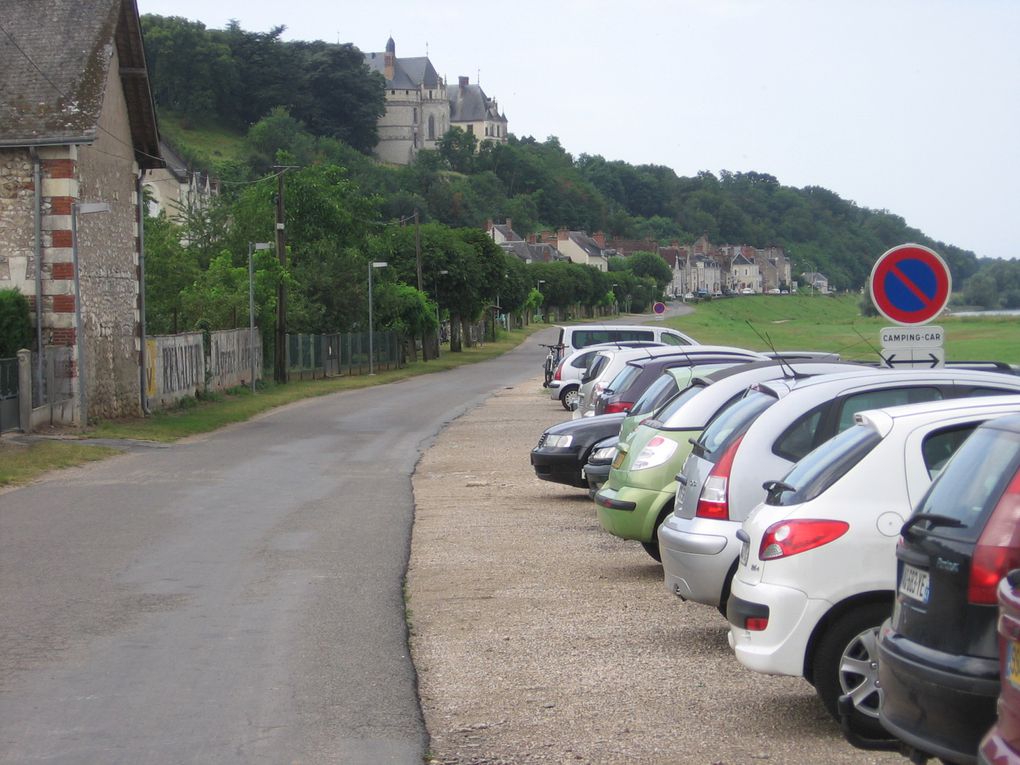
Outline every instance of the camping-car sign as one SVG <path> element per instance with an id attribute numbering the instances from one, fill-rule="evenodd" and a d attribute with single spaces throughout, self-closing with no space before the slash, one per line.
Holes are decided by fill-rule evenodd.
<path id="1" fill-rule="evenodd" d="M 873 268 L 869 284 L 872 300 L 878 311 L 891 321 L 903 325 L 925 324 L 935 317 L 945 308 L 951 294 L 951 276 L 948 266 L 940 256 L 929 248 L 915 244 L 904 244 L 888 250 L 878 259 Z"/>

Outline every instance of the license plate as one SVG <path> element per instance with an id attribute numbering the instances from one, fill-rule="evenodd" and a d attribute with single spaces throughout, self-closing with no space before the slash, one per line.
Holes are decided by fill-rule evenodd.
<path id="1" fill-rule="evenodd" d="M 915 567 L 908 564 L 904 564 L 903 574 L 899 586 L 900 593 L 923 603 L 927 603 L 929 599 L 929 576 L 928 572 Z"/>
<path id="2" fill-rule="evenodd" d="M 623 462 L 625 458 L 626 454 L 622 451 L 618 450 L 615 456 L 611 466 L 614 469 L 619 469 Z"/>
<path id="3" fill-rule="evenodd" d="M 1018 648 L 1019 644 L 1015 641 L 1009 640 L 1008 645 L 1007 659 L 1008 679 L 1009 683 L 1014 687 L 1020 689 L 1020 651 Z"/>
<path id="4" fill-rule="evenodd" d="M 741 542 L 740 556 L 739 554 L 740 565 L 746 566 L 748 561 L 749 555 L 749 550 L 750 546 L 748 542 Z"/>

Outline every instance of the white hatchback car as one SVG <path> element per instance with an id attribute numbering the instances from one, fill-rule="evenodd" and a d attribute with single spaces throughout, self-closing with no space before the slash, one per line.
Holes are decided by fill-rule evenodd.
<path id="1" fill-rule="evenodd" d="M 729 639 L 740 662 L 754 671 L 806 677 L 814 686 L 829 712 L 838 718 L 837 700 L 847 694 L 844 711 L 852 732 L 865 738 L 886 737 L 878 718 L 879 698 L 876 637 L 878 628 L 892 611 L 896 578 L 895 548 L 903 524 L 944 464 L 976 427 L 987 420 L 1020 411 L 1020 394 L 938 401 L 857 413 L 854 425 L 801 459 L 784 478 L 767 482 L 768 496 L 743 523 L 738 567 L 726 611 L 731 627 Z"/>
<path id="2" fill-rule="evenodd" d="M 1020 375 L 953 369 L 919 370 L 893 370 L 871 369 L 795 380 L 764 382 L 751 389 L 744 398 L 718 413 L 695 444 L 677 479 L 680 484 L 674 509 L 659 528 L 658 538 L 666 585 L 677 596 L 724 609 L 740 546 L 736 536 L 742 521 L 764 498 L 763 481 L 784 475 L 802 456 L 854 424 L 854 414 L 865 410 L 933 400 L 1020 392 Z"/>
<path id="3" fill-rule="evenodd" d="M 580 381 L 592 359 L 599 350 L 644 347 L 663 347 L 665 343 L 649 340 L 644 341 L 624 341 L 600 344 L 584 347 L 569 353 L 558 364 L 549 383 L 550 399 L 559 400 L 562 406 L 569 411 L 576 408 L 579 398 Z"/>

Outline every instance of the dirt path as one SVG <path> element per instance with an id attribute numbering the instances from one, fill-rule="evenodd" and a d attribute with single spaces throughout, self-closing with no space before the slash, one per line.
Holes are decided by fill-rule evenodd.
<path id="1" fill-rule="evenodd" d="M 422 458 L 413 481 L 416 513 L 407 588 L 413 654 L 434 762 L 447 764 L 554 763 L 905 763 L 898 754 L 859 752 L 845 743 L 808 684 L 798 678 L 770 678 L 742 669 L 727 646 L 727 622 L 714 609 L 681 602 L 663 588 L 661 569 L 636 543 L 623 542 L 600 529 L 592 504 L 583 491 L 536 479 L 527 457 L 543 428 L 567 418 L 536 381 L 503 391 L 447 428 Z"/>

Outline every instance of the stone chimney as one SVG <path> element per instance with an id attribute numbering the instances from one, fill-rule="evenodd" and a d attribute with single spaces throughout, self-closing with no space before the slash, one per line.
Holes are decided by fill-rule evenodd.
<path id="1" fill-rule="evenodd" d="M 505 220 L 505 225 L 508 230 L 512 230 L 512 219 L 508 217 Z"/>
<path id="2" fill-rule="evenodd" d="M 592 236 L 592 240 L 593 239 L 600 249 L 605 249 L 606 245 L 604 232 L 598 231 Z"/>
<path id="3" fill-rule="evenodd" d="M 384 62 L 384 75 L 387 81 L 392 81 L 395 74 L 395 43 L 392 37 L 387 40 Z"/>
<path id="4" fill-rule="evenodd" d="M 569 239 L 569 230 L 560 228 L 557 232 L 557 241 L 563 241 Z"/>
<path id="5" fill-rule="evenodd" d="M 469 77 L 465 76 L 459 76 L 459 87 L 462 91 L 468 86 L 469 82 Z"/>

